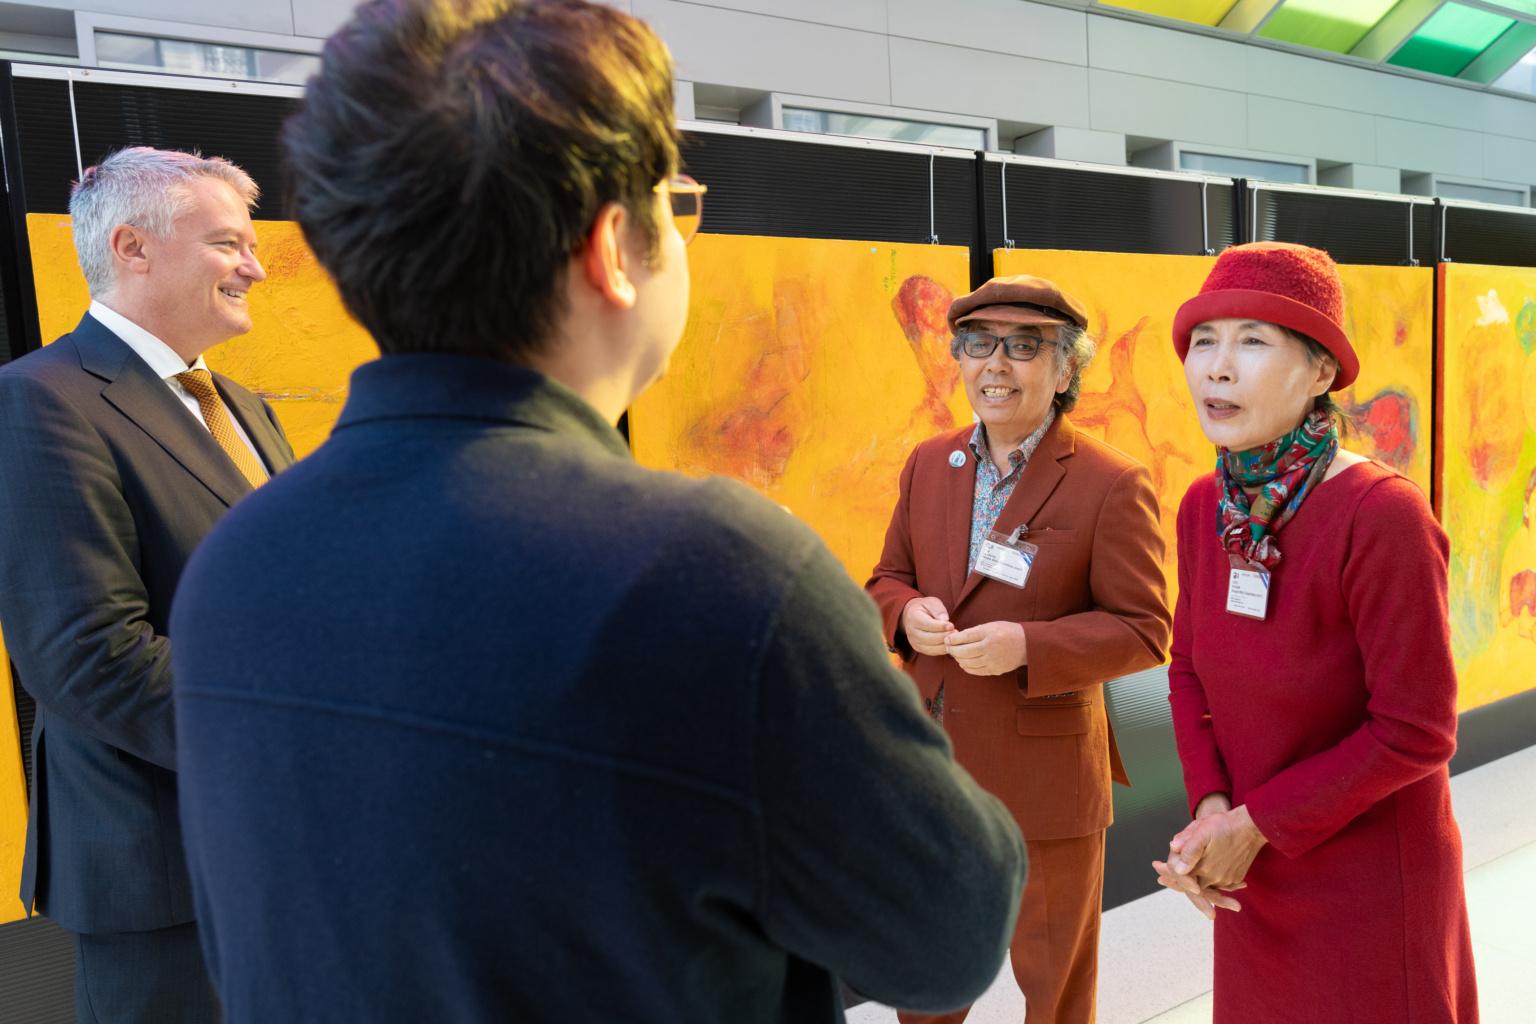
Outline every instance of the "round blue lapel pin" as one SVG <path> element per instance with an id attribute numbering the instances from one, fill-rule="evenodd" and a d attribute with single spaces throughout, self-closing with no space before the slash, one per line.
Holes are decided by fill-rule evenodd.
<path id="1" fill-rule="evenodd" d="M 959 450 L 954 450 L 949 457 L 949 464 L 954 468 L 960 468 L 965 464 L 966 458 L 963 452 Z"/>

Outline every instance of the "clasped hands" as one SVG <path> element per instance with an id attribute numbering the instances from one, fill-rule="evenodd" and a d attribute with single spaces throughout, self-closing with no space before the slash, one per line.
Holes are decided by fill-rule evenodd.
<path id="1" fill-rule="evenodd" d="M 968 673 L 974 675 L 999 675 L 1019 668 L 1027 662 L 1026 638 L 1022 625 L 1016 622 L 996 621 L 961 630 L 954 626 L 941 600 L 934 597 L 919 597 L 909 601 L 903 609 L 901 623 L 909 643 L 917 653 L 933 656 L 949 655 Z"/>
<path id="2" fill-rule="evenodd" d="M 1267 841 L 1250 817 L 1245 804 L 1233 809 L 1226 793 L 1211 793 L 1202 799 L 1196 810 L 1196 819 L 1172 839 L 1168 862 L 1153 862 L 1159 884 L 1184 894 L 1209 919 L 1214 920 L 1217 908 L 1240 911 L 1242 905 L 1228 893 L 1245 887 L 1244 878 L 1254 859 Z"/>

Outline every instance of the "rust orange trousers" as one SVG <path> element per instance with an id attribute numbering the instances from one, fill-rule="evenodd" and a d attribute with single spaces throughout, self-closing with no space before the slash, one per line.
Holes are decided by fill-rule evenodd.
<path id="1" fill-rule="evenodd" d="M 1013 974 L 1026 1000 L 1025 1024 L 1090 1024 L 1094 1023 L 1104 860 L 1104 831 L 1080 837 L 1027 842 L 1028 877 L 1010 950 Z M 900 1024 L 959 1024 L 967 1018 L 969 1007 L 946 1014 L 930 1015 L 899 1012 Z"/>

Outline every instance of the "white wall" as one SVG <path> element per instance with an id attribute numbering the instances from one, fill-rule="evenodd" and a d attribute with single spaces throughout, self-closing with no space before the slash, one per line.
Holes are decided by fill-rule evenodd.
<path id="1" fill-rule="evenodd" d="M 839 101 L 998 119 L 1001 146 L 1051 127 L 1070 129 L 1047 137 L 1058 157 L 1104 160 L 1116 147 L 1104 133 L 1124 137 L 1131 151 L 1170 141 L 1191 147 L 1316 160 L 1323 179 L 1379 187 L 1401 172 L 1493 185 L 1536 186 L 1536 101 L 1497 95 L 1060 6 L 1011 0 L 609 0 L 654 25 L 673 51 L 679 79 L 692 83 L 696 103 L 718 115 L 774 91 L 816 97 L 833 109 Z M 34 6 L 83 10 L 322 38 L 348 15 L 350 0 L 29 0 Z M 1082 140 L 1083 155 L 1072 152 L 1073 140 Z"/>

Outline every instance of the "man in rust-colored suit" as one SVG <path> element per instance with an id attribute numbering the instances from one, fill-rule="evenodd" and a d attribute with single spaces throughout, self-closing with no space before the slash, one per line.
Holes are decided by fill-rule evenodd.
<path id="1" fill-rule="evenodd" d="M 1011 809 L 1028 843 L 1029 874 L 1011 950 L 1014 973 L 1027 1001 L 1026 1024 L 1089 1024 L 1094 1018 L 1105 830 L 1112 820 L 1111 779 L 1129 785 L 1104 708 L 1104 682 L 1163 662 L 1170 631 L 1157 500 L 1148 469 L 1117 450 L 1076 431 L 1068 418 L 1094 350 L 1083 305 L 1048 281 L 1024 276 L 994 279 L 951 305 L 952 344 L 978 423 L 920 443 L 907 462 L 880 563 L 865 587 L 880 606 L 887 643 L 902 656 L 931 714 L 945 725 L 960 763 Z M 902 1022 L 959 1024 L 966 1008 L 936 1018 L 901 1013 Z"/>

